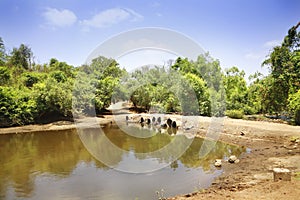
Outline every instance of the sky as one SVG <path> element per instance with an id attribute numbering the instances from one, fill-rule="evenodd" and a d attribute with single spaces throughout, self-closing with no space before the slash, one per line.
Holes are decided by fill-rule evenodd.
<path id="1" fill-rule="evenodd" d="M 3 40 L 7 50 L 10 51 L 22 43 L 28 45 L 32 50 L 35 57 L 35 62 L 41 64 L 49 62 L 52 57 L 75 66 L 85 63 L 90 54 L 100 45 L 120 34 L 128 31 L 150 27 L 155 27 L 174 31 L 187 37 L 194 41 L 214 58 L 219 60 L 223 69 L 235 66 L 245 71 L 248 76 L 257 71 L 268 73 L 268 69 L 260 65 L 273 47 L 281 42 L 289 29 L 300 21 L 300 0 L 211 0 L 207 1 L 201 0 L 120 0 L 116 1 L 90 0 L 0 0 L 0 36 Z M 178 55 L 168 52 L 154 51 L 150 49 L 138 52 L 128 53 L 116 58 L 121 66 L 152 64 L 163 64 L 169 59 L 173 59 Z"/>

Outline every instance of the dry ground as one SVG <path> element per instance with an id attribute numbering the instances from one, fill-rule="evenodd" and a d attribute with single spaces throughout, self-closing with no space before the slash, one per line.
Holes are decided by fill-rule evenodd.
<path id="1" fill-rule="evenodd" d="M 223 168 L 224 172 L 213 184 L 210 188 L 197 193 L 189 194 L 171 198 L 171 199 L 182 200 L 221 199 L 256 199 L 300 199 L 300 178 L 295 176 L 300 170 L 300 143 L 291 142 L 291 138 L 297 137 L 300 138 L 300 127 L 268 122 L 263 122 L 229 119 L 224 120 L 224 127 L 219 139 L 223 141 L 247 147 L 251 149 L 251 153 L 242 155 L 239 163 L 235 164 L 224 163 Z M 292 181 L 284 181 L 274 182 L 272 170 L 275 167 L 283 167 L 292 170 Z M 208 124 L 206 123 L 198 133 L 199 136 L 205 136 Z M 243 136 L 240 135 L 243 131 Z"/>

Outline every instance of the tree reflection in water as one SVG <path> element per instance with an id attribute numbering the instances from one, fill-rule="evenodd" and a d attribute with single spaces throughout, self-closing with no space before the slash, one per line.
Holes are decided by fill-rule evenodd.
<path id="1" fill-rule="evenodd" d="M 217 158 L 229 157 L 232 154 L 238 156 L 247 150 L 240 147 L 217 142 L 215 146 L 209 153 L 202 157 L 199 156 L 199 151 L 204 140 L 200 138 L 190 139 L 181 134 L 173 135 L 165 134 L 135 127 L 131 127 L 132 135 L 125 134 L 121 129 L 105 128 L 103 132 L 96 129 L 86 129 L 79 133 L 81 139 L 78 137 L 77 130 L 55 131 L 35 133 L 21 134 L 0 135 L 0 199 L 5 199 L 7 194 L 8 190 L 14 189 L 17 197 L 26 198 L 30 198 L 35 192 L 35 183 L 37 177 L 52 176 L 61 179 L 67 178 L 73 176 L 72 173 L 80 163 L 84 163 L 95 166 L 98 169 L 102 169 L 104 174 L 111 167 L 116 167 L 132 160 L 127 159 L 129 154 L 133 155 L 137 163 L 150 158 L 160 163 L 167 163 L 174 173 L 180 165 L 186 168 L 201 168 L 205 171 L 209 172 L 214 171 L 213 161 Z M 101 153 L 101 159 L 105 158 L 106 165 L 97 160 L 97 155 L 92 156 L 82 143 L 86 143 L 94 152 Z M 181 156 L 180 151 L 189 144 L 189 149 L 188 147 Z M 159 151 L 165 147 L 165 146 L 169 146 L 163 152 Z M 85 140 L 81 141 L 83 133 Z M 116 146 L 121 151 L 115 151 Z M 150 133 L 150 137 L 146 136 Z M 110 144 L 106 142 L 110 140 Z"/>

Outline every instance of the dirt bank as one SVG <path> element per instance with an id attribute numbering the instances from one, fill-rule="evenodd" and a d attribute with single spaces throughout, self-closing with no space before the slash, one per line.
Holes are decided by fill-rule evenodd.
<path id="1" fill-rule="evenodd" d="M 0 134 L 17 134 L 21 133 L 38 132 L 47 131 L 64 130 L 73 129 L 79 126 L 85 127 L 89 127 L 103 125 L 110 123 L 114 120 L 112 115 L 108 115 L 100 118 L 89 118 L 89 117 L 82 119 L 76 121 L 76 125 L 74 122 L 66 121 L 60 121 L 47 124 L 38 125 L 40 124 L 22 126 L 5 128 L 0 128 Z"/>
<path id="2" fill-rule="evenodd" d="M 300 178 L 295 176 L 300 172 L 300 143 L 292 142 L 290 140 L 300 136 L 300 127 L 268 122 L 261 122 L 240 120 L 226 119 L 224 123 L 223 131 L 221 133 L 219 139 L 223 141 L 247 147 L 251 149 L 251 154 L 245 154 L 240 158 L 240 162 L 236 164 L 224 163 L 222 167 L 224 172 L 213 184 L 210 188 L 192 194 L 188 194 L 171 198 L 169 199 L 184 200 L 209 199 L 280 199 L 299 199 L 300 193 Z M 284 167 L 292 170 L 292 181 L 288 182 L 284 181 L 274 182 L 272 171 L 273 167 Z M 198 135 L 205 137 L 208 125 L 207 123 L 198 131 Z"/>

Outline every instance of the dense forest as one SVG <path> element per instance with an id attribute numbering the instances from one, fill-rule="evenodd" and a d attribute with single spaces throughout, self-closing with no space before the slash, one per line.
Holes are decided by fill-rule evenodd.
<path id="1" fill-rule="evenodd" d="M 0 40 L 0 127 L 49 122 L 57 120 L 71 120 L 74 115 L 81 114 L 88 115 L 99 114 L 113 102 L 121 100 L 130 100 L 134 107 L 147 111 L 164 112 L 175 112 L 187 115 L 220 116 L 226 115 L 235 118 L 241 118 L 245 115 L 266 114 L 277 117 L 285 115 L 294 124 L 300 125 L 300 34 L 297 30 L 300 23 L 290 29 L 280 45 L 273 48 L 266 60 L 262 63 L 263 67 L 268 67 L 270 74 L 265 76 L 258 72 L 250 76 L 246 82 L 245 72 L 234 66 L 223 70 L 218 60 L 211 57 L 208 53 L 198 56 L 197 61 L 179 57 L 167 66 L 145 66 L 130 73 L 120 67 L 118 63 L 113 59 L 100 56 L 94 59 L 90 63 L 77 67 L 71 66 L 52 57 L 47 64 L 35 64 L 32 49 L 27 45 L 22 44 L 17 48 L 13 48 L 12 52 L 8 52 L 1 37 Z"/>

